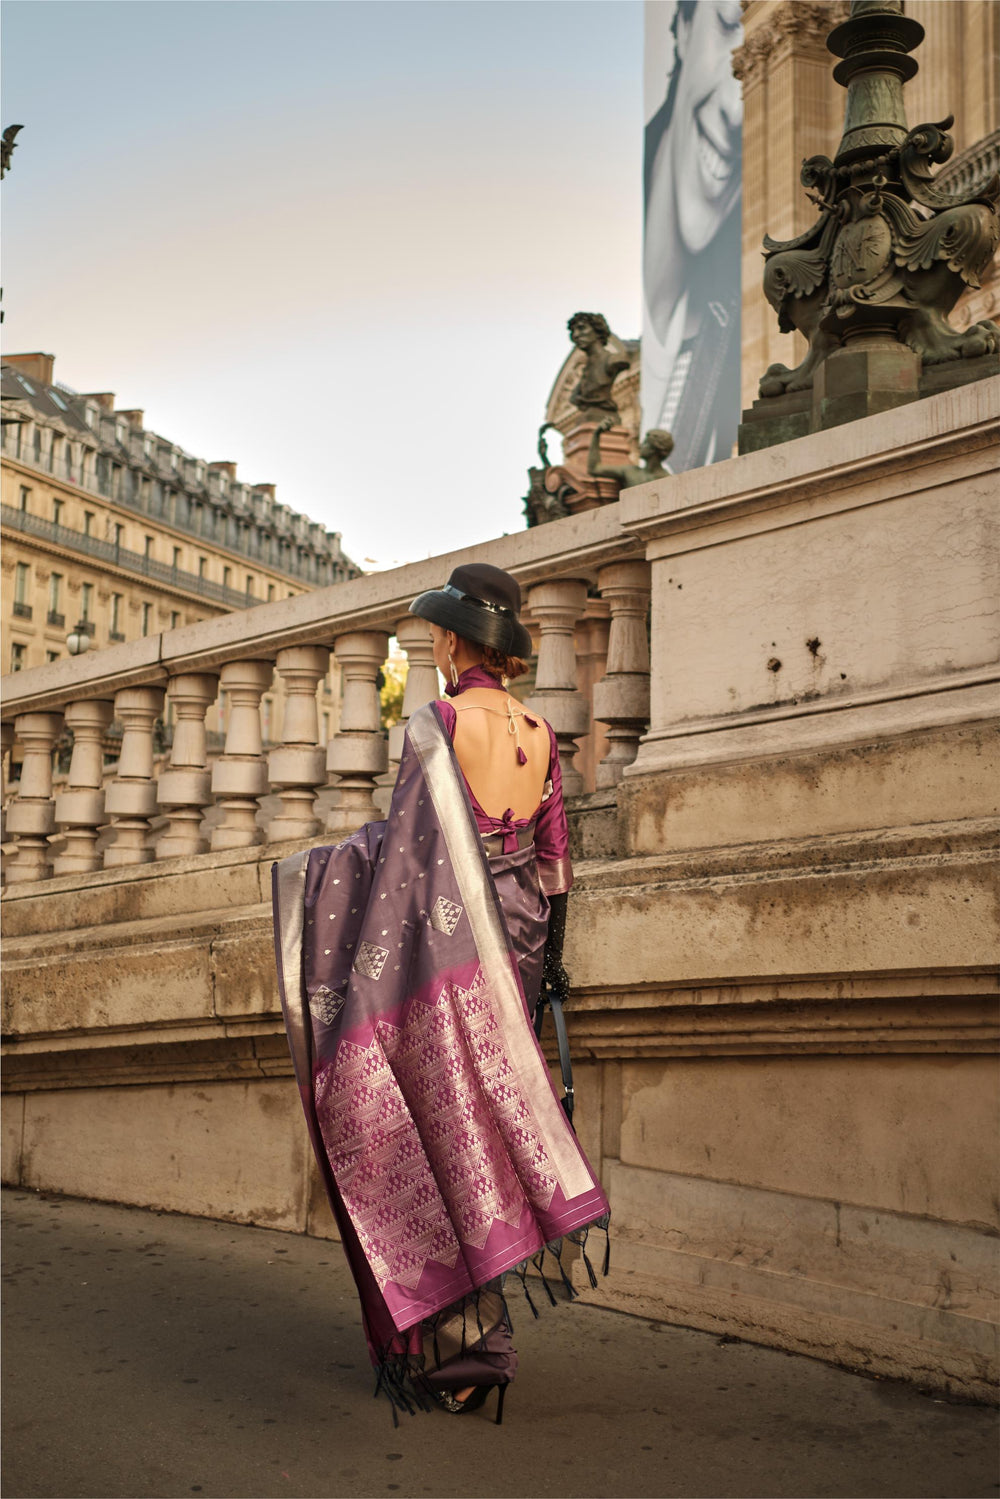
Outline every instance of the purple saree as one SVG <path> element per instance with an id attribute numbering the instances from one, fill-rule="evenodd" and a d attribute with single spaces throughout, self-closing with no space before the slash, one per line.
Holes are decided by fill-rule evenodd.
<path id="1" fill-rule="evenodd" d="M 295 855 L 274 865 L 276 958 L 287 1031 L 308 1128 L 358 1288 L 372 1359 L 391 1395 L 400 1395 L 402 1372 L 454 1388 L 476 1381 L 458 1361 L 453 1378 L 434 1380 L 444 1361 L 474 1345 L 491 1356 L 490 1329 L 505 1322 L 500 1285 L 502 1275 L 607 1215 L 608 1204 L 565 1118 L 531 1027 L 518 958 L 537 970 L 537 950 L 519 954 L 511 935 L 536 930 L 548 912 L 538 888 L 532 845 L 488 859 L 453 748 L 438 711 L 430 704 L 411 717 L 387 822 L 367 825 L 340 844 Z"/>

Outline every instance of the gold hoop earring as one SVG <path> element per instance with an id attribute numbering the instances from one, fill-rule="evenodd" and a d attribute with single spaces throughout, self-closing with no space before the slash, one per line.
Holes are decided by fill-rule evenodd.
<path id="1" fill-rule="evenodd" d="M 459 674 L 451 652 L 449 651 L 448 656 L 449 668 L 452 685 L 457 687 L 459 680 Z"/>

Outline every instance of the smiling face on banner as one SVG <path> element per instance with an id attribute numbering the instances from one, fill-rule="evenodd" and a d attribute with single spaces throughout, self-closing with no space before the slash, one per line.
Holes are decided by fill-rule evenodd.
<path id="1" fill-rule="evenodd" d="M 740 38 L 740 0 L 701 0 L 691 8 L 681 8 L 676 25 L 677 86 L 669 136 L 670 166 L 679 234 L 689 254 L 698 254 L 711 240 L 734 205 L 740 183 L 740 151 L 742 104 L 738 80 L 733 76 L 731 55 Z"/>

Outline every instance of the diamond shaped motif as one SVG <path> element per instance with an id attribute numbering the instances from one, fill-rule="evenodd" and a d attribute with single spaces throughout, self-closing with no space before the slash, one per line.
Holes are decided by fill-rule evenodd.
<path id="1" fill-rule="evenodd" d="M 388 956 L 388 950 L 369 942 L 361 942 L 353 967 L 356 972 L 373 980 L 378 980 Z"/>
<path id="2" fill-rule="evenodd" d="M 322 984 L 309 998 L 309 1005 L 310 1011 L 314 1018 L 326 1025 L 332 1025 L 336 1019 L 344 1005 L 346 997 L 333 991 L 328 987 Z"/>
<path id="3" fill-rule="evenodd" d="M 433 905 L 430 915 L 431 925 L 437 930 L 450 936 L 454 933 L 464 908 L 440 895 Z"/>

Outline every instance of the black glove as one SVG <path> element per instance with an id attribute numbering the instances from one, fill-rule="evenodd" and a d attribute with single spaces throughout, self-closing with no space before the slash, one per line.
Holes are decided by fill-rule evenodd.
<path id="1" fill-rule="evenodd" d="M 565 1003 L 569 996 L 570 982 L 562 962 L 568 894 L 564 892 L 549 897 L 550 909 L 548 932 L 544 951 L 542 981 L 544 988 L 550 990 Z"/>

